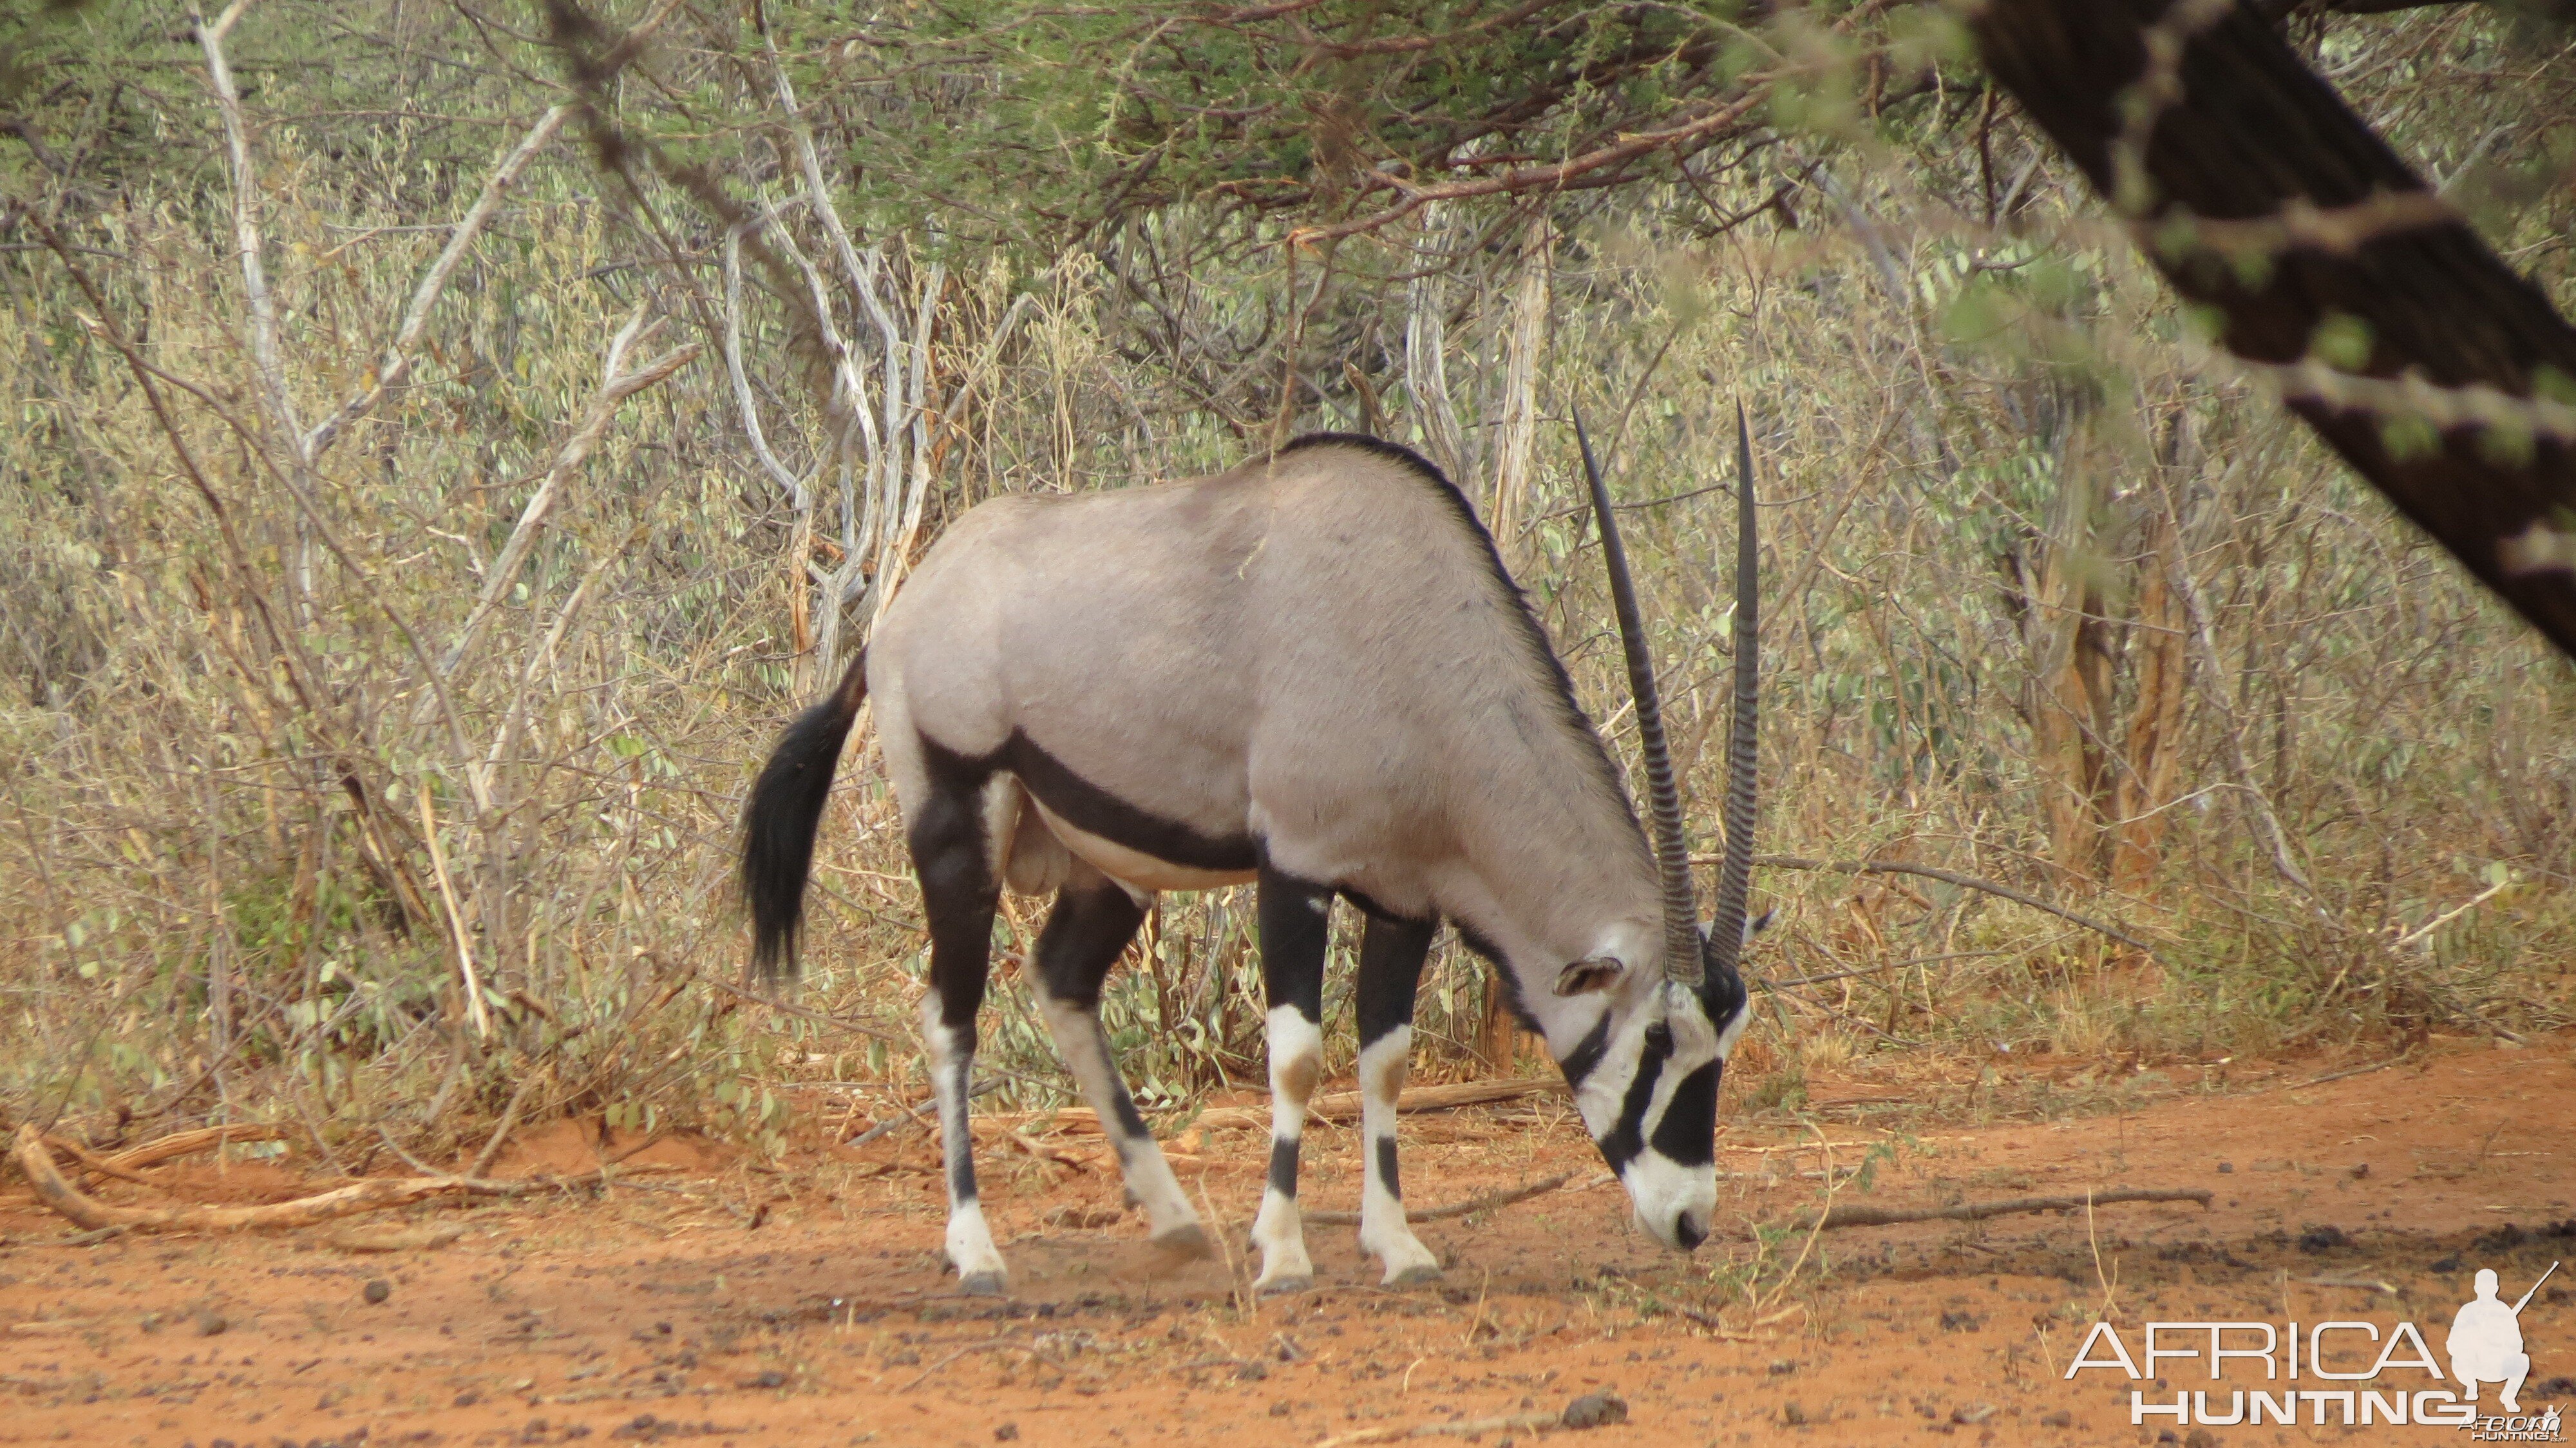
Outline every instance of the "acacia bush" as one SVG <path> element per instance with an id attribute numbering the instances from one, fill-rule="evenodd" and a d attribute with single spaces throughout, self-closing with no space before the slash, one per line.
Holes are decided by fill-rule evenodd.
<path id="1" fill-rule="evenodd" d="M 840 1091 L 867 1117 L 920 1092 L 907 1033 L 925 951 L 893 806 L 863 735 L 824 825 L 805 987 L 785 1012 L 744 993 L 730 871 L 738 799 L 779 723 L 838 669 L 918 552 L 977 500 L 1213 472 L 1310 428 L 1366 429 L 1420 447 L 1475 498 L 1617 752 L 1634 738 L 1564 417 L 1586 411 L 1624 496 L 1702 847 L 1718 848 L 1734 403 L 1750 408 L 1766 514 L 1762 890 L 1783 912 L 1756 961 L 1770 1066 L 1740 1099 L 1795 1106 L 1801 1073 L 2029 1052 L 2186 1059 L 2441 1031 L 2529 1032 L 2563 1023 L 2576 933 L 2576 680 L 2216 355 L 2067 175 L 1927 23 L 1858 10 L 1656 21 L 1660 61 L 1551 8 L 1443 69 L 1372 62 L 1357 10 L 1315 9 L 1325 67 L 1297 67 L 1259 26 L 910 14 L 761 35 L 733 14 L 658 2 L 522 25 L 475 10 L 272 1 L 177 27 L 155 6 L 96 0 L 11 22 L 0 153 L 0 382 L 16 413 L 0 444 L 0 900 L 0 1113 L 107 1134 L 158 1116 L 290 1119 L 355 1167 L 384 1135 L 441 1150 L 504 1111 L 719 1129 L 776 1147 L 794 1100 Z M 2557 295 L 2566 293 L 2558 42 L 2471 8 L 2421 17 L 2294 20 L 2310 53 Z M 1263 1078 L 1248 890 L 1165 897 L 1105 1007 L 1141 1096 L 1174 1107 Z M 1748 95 L 1763 102 L 1590 188 L 1498 188 L 1397 207 L 1341 153 L 1375 136 L 1504 168 Z M 1491 1018 L 1486 968 L 1444 939 L 1416 1028 L 1426 1070 L 1532 1069 Z M 1009 1103 L 1066 1099 L 1016 966 L 1044 903 L 1009 902 L 986 1055 Z M 1391 130 L 1381 115 L 1435 79 L 1450 120 Z M 1178 125 L 1171 87 L 1196 75 L 1202 109 L 1260 123 Z M 1009 118 L 1006 161 L 936 128 Z M 1468 94 L 1464 69 L 1510 65 L 1530 93 Z"/>

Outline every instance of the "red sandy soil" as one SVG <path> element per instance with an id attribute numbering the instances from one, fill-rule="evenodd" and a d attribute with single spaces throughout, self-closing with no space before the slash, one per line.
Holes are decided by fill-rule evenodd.
<path id="1" fill-rule="evenodd" d="M 1591 1444 L 2155 1443 L 2170 1428 L 2131 1426 L 2125 1377 L 2061 1374 L 2105 1305 L 2136 1354 L 2145 1321 L 2414 1320 L 2436 1351 L 2477 1266 L 2495 1267 L 2514 1297 L 2554 1259 L 2570 1263 L 2522 1315 L 2533 1371 L 2524 1406 L 2576 1400 L 2576 1036 L 2514 1049 L 2439 1040 L 2389 1068 L 2302 1087 L 2333 1063 L 2234 1069 L 2120 1113 L 1895 1131 L 1838 1113 L 1730 1123 L 1721 1146 L 1721 1235 L 1692 1259 L 1661 1252 L 1629 1229 L 1623 1198 L 1555 1101 L 1407 1119 L 1406 1184 L 1419 1208 L 1570 1170 L 1569 1188 L 1419 1233 L 1449 1264 L 1441 1285 L 1382 1291 L 1345 1227 L 1309 1227 L 1321 1287 L 1289 1300 L 1248 1301 L 1242 1239 L 1265 1156 L 1256 1134 L 1224 1131 L 1178 1145 L 1180 1173 L 1220 1222 L 1235 1259 L 1164 1272 L 1105 1171 L 987 1147 L 986 1202 L 1015 1278 L 1008 1301 L 965 1299 L 935 1269 L 943 1215 L 929 1140 L 916 1132 L 767 1169 L 702 1142 L 662 1141 L 626 1161 L 612 1186 L 376 1217 L 274 1237 L 125 1236 L 81 1247 L 15 1183 L 0 1201 L 0 1442 L 156 1445 L 660 1443 L 725 1446 L 1226 1443 L 1236 1448 L 1381 1441 L 1438 1424 L 1561 1411 L 1580 1394 L 1616 1393 L 1630 1416 L 1579 1437 Z M 1822 1198 L 1827 1154 L 1837 1175 L 1870 1164 L 1835 1200 L 1902 1207 L 2129 1186 L 2210 1188 L 2213 1205 L 2162 1204 L 1753 1238 Z M 314 1179 L 273 1166 L 206 1160 L 161 1171 L 182 1199 L 254 1202 L 314 1188 Z M 2298 1425 L 2174 1432 L 2190 1443 L 2468 1442 L 2458 1429 Z M 1360 1172 L 1350 1133 L 1326 1125 L 1308 1138 L 1309 1208 L 1350 1207 Z M 598 1158 L 582 1125 L 566 1122 L 521 1142 L 499 1173 L 592 1170 Z M 1431 1442 L 1534 1442 L 1527 1425 L 1429 1436 Z M 2169 1389 L 2206 1382 L 2189 1363 L 2165 1372 Z M 138 1187 L 102 1184 L 114 1200 L 156 1199 Z"/>

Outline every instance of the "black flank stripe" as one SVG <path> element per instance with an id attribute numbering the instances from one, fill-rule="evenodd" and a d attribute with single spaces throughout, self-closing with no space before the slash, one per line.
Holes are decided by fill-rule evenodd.
<path id="1" fill-rule="evenodd" d="M 1082 777 L 1016 729 L 993 761 L 1012 772 L 1046 807 L 1078 829 L 1164 862 L 1195 869 L 1232 872 L 1253 870 L 1261 861 L 1257 844 L 1247 836 L 1212 838 L 1183 823 L 1158 816 L 1114 795 Z"/>

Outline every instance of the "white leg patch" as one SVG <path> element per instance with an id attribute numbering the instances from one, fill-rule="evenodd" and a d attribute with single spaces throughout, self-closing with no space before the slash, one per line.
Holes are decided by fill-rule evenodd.
<path id="1" fill-rule="evenodd" d="M 1441 1274 L 1437 1257 L 1414 1236 L 1406 1222 L 1394 1169 L 1397 1104 L 1408 1070 L 1410 1026 L 1399 1026 L 1361 1050 L 1359 1062 L 1363 1109 L 1362 1120 L 1366 1167 L 1359 1234 L 1362 1249 L 1380 1258 L 1385 1268 L 1383 1284 L 1394 1285 L 1434 1280 Z"/>
<path id="2" fill-rule="evenodd" d="M 1321 1030 L 1292 1005 L 1272 1007 L 1266 1020 L 1273 1114 L 1272 1149 L 1274 1178 L 1284 1156 L 1302 1141 L 1302 1128 L 1321 1067 Z M 1262 1268 L 1254 1285 L 1256 1292 L 1298 1291 L 1313 1284 L 1313 1267 L 1302 1236 L 1302 1217 L 1297 1202 L 1275 1178 L 1265 1188 L 1251 1236 L 1262 1255 Z"/>
<path id="3" fill-rule="evenodd" d="M 1148 1133 L 1132 1133 L 1122 1124 L 1119 1106 L 1127 1099 L 1107 1050 L 1096 1013 L 1047 995 L 1041 987 L 1038 1001 L 1055 1047 L 1073 1074 L 1118 1156 L 1127 1190 L 1145 1209 L 1154 1239 L 1172 1250 L 1195 1256 L 1211 1250 L 1199 1221 L 1155 1139 Z"/>
<path id="4" fill-rule="evenodd" d="M 947 1254 L 966 1292 L 997 1295 L 1007 1289 L 1007 1272 L 972 1187 L 972 1139 L 968 1113 L 972 1051 L 966 1047 L 963 1032 L 953 1031 L 941 1021 L 935 996 L 924 1002 L 922 1026 L 940 1118 L 944 1173 L 949 1188 L 950 1212 L 945 1238 Z"/>

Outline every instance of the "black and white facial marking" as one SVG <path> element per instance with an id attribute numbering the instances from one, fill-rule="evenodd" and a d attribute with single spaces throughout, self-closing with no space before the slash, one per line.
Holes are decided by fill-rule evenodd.
<path id="1" fill-rule="evenodd" d="M 1718 1096 L 1724 1064 L 1750 1013 L 1740 975 L 1721 967 L 1703 941 L 1706 978 L 1696 989 L 1669 981 L 1657 972 L 1638 979 L 1625 971 L 1603 984 L 1596 973 L 1569 969 L 1563 980 L 1576 990 L 1561 1006 L 1592 998 L 1602 1002 L 1592 1025 L 1560 1059 L 1580 1112 L 1609 1166 L 1628 1190 L 1636 1223 L 1662 1244 L 1688 1252 L 1707 1237 L 1715 1205 L 1714 1143 Z"/>

